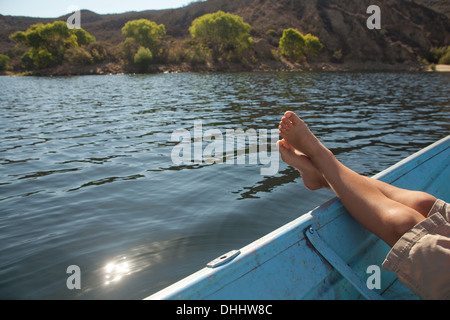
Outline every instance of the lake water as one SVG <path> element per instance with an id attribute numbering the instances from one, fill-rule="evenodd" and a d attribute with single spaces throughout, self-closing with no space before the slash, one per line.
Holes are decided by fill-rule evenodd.
<path id="1" fill-rule="evenodd" d="M 225 164 L 200 162 L 194 149 L 195 143 L 203 149 L 219 140 L 203 141 L 194 136 L 194 129 L 222 133 L 224 140 L 227 130 L 254 130 L 261 139 L 265 130 L 277 129 L 280 117 L 288 110 L 296 111 L 342 162 L 361 174 L 373 175 L 450 133 L 450 73 L 289 73 L 170 74 L 63 77 L 59 78 L 0 77 L 0 240 L 0 299 L 142 299 L 204 267 L 208 262 L 233 249 L 239 249 L 310 210 L 333 196 L 329 191 L 307 191 L 297 172 L 280 161 L 274 175 L 262 175 L 260 170 L 266 167 L 263 156 L 273 156 L 261 147 L 256 151 L 246 144 L 244 163 Z M 192 144 L 192 163 L 174 162 L 174 149 L 181 146 L 173 137 L 174 131 L 192 135 L 183 145 Z M 77 265 L 81 273 L 81 290 L 69 290 L 67 267 Z M 260 156 L 255 164 L 250 161 L 250 156 Z M 239 150 L 235 154 L 227 152 L 227 157 L 236 158 Z M 270 139 L 265 145 L 270 152 Z"/>

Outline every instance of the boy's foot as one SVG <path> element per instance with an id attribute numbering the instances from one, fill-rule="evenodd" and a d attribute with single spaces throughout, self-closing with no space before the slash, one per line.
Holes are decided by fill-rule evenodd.
<path id="1" fill-rule="evenodd" d="M 307 125 L 292 111 L 287 111 L 281 120 L 279 126 L 280 136 L 284 138 L 288 143 L 296 149 L 304 153 L 309 157 L 313 159 L 317 156 L 323 151 L 328 151 L 320 142 L 316 137 L 309 129 Z"/>
<path id="2" fill-rule="evenodd" d="M 299 171 L 303 180 L 305 187 L 310 190 L 315 190 L 323 188 L 330 188 L 327 182 L 320 172 L 306 155 L 298 151 L 285 140 L 284 139 L 277 142 L 277 146 L 279 151 L 281 155 L 282 160 Z"/>

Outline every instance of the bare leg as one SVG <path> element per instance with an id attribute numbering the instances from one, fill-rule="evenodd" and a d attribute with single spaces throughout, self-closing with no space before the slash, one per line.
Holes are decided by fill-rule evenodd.
<path id="1" fill-rule="evenodd" d="M 287 112 L 280 123 L 280 135 L 291 145 L 296 149 L 306 154 L 313 164 L 322 174 L 331 188 L 336 194 L 353 217 L 369 230 L 377 235 L 392 247 L 405 232 L 424 219 L 424 215 L 420 212 L 409 206 L 392 199 L 396 197 L 408 199 L 404 196 L 396 196 L 396 189 L 388 188 L 382 183 L 372 183 L 368 178 L 361 176 L 338 161 L 334 156 L 312 133 L 303 121 L 292 112 Z"/>
<path id="2" fill-rule="evenodd" d="M 316 190 L 322 188 L 332 189 L 331 187 L 318 169 L 314 165 L 308 156 L 297 150 L 284 139 L 277 143 L 278 149 L 284 162 L 297 169 L 300 173 L 306 187 L 310 190 Z M 405 205 L 415 210 L 426 218 L 431 208 L 437 199 L 428 193 L 403 189 L 396 187 L 376 179 L 373 179 L 369 177 L 364 177 L 369 182 L 379 189 L 386 197 Z"/>
<path id="3" fill-rule="evenodd" d="M 422 216 L 426 218 L 432 207 L 437 199 L 433 196 L 425 192 L 409 190 L 404 189 L 396 187 L 379 180 L 366 177 L 366 179 L 379 189 L 385 196 L 391 199 L 407 206 L 419 212 Z"/>
<path id="4" fill-rule="evenodd" d="M 323 188 L 331 189 L 331 187 L 318 169 L 314 165 L 307 155 L 304 154 L 292 147 L 287 141 L 283 139 L 277 143 L 278 149 L 284 162 L 297 169 L 300 173 L 304 183 L 307 188 L 312 191 Z M 396 187 L 376 179 L 368 177 L 363 177 L 381 191 L 384 195 L 390 199 L 405 205 L 415 210 L 426 218 L 431 208 L 437 199 L 428 193 L 403 189 Z"/>

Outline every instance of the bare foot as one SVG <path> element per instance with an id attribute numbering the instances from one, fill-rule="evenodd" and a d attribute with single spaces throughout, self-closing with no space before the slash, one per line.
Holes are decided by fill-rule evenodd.
<path id="1" fill-rule="evenodd" d="M 321 143 L 316 137 L 309 129 L 307 125 L 292 111 L 287 111 L 284 116 L 281 120 L 279 126 L 280 136 L 284 138 L 288 143 L 296 149 L 304 153 L 309 157 L 313 159 L 314 158 L 325 151 L 329 151 Z"/>
<path id="2" fill-rule="evenodd" d="M 315 190 L 323 188 L 329 188 L 329 185 L 320 172 L 306 155 L 297 150 L 292 146 L 284 139 L 277 142 L 277 146 L 279 151 L 281 155 L 282 160 L 299 171 L 302 177 L 305 187 L 310 190 Z"/>

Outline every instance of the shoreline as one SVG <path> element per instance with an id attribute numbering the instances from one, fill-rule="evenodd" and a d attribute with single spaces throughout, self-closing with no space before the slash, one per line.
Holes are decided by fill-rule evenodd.
<path id="1" fill-rule="evenodd" d="M 436 70 L 434 71 L 441 72 L 450 72 L 450 65 L 438 64 L 437 66 L 436 64 Z"/>
<path id="2" fill-rule="evenodd" d="M 120 63 L 110 62 L 87 66 L 71 65 L 62 65 L 55 67 L 36 71 L 17 73 L 8 71 L 4 72 L 0 72 L 0 75 L 7 76 L 29 76 L 48 77 L 71 76 L 92 75 L 139 74 L 156 74 L 179 73 L 207 73 L 216 72 L 220 73 L 235 72 L 322 72 L 450 72 L 450 65 L 436 65 L 435 70 L 431 70 L 430 66 L 417 63 L 405 63 L 399 64 L 351 62 L 338 63 L 328 62 L 318 62 L 299 64 L 292 64 L 287 62 L 272 61 L 253 65 L 246 65 L 228 62 L 213 64 L 209 63 L 202 65 L 193 66 L 186 63 L 173 65 L 167 64 L 152 65 L 150 69 L 146 72 L 141 72 L 123 67 Z"/>

